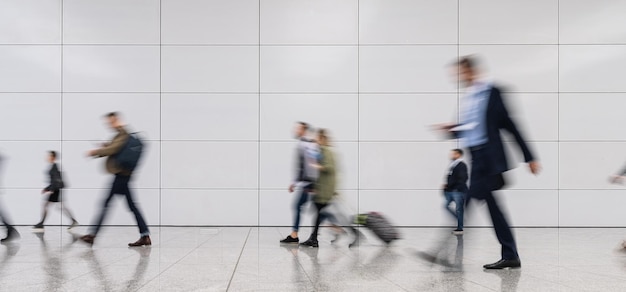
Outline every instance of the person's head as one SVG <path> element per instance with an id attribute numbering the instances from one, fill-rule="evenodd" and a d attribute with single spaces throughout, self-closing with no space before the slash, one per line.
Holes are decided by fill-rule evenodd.
<path id="1" fill-rule="evenodd" d="M 459 149 L 453 149 L 450 154 L 450 158 L 451 160 L 455 160 L 460 159 L 463 155 L 463 150 Z"/>
<path id="2" fill-rule="evenodd" d="M 116 129 L 120 127 L 121 125 L 119 114 L 120 113 L 115 112 L 111 112 L 107 114 L 106 113 L 105 117 L 110 128 L 112 129 Z"/>
<path id="3" fill-rule="evenodd" d="M 479 75 L 479 70 L 476 58 L 472 56 L 464 56 L 452 64 L 452 72 L 461 86 L 466 87 L 470 86 L 477 79 Z"/>
<path id="4" fill-rule="evenodd" d="M 304 137 L 309 129 L 310 125 L 305 122 L 297 122 L 294 131 L 295 137 L 299 139 L 300 138 Z"/>
<path id="5" fill-rule="evenodd" d="M 57 156 L 58 156 L 56 151 L 49 151 L 48 153 L 47 160 L 49 163 L 53 163 L 57 160 Z"/>
<path id="6" fill-rule="evenodd" d="M 325 129 L 320 129 L 317 131 L 317 135 L 316 140 L 318 144 L 324 146 L 328 146 L 330 145 L 330 141 L 328 131 Z"/>

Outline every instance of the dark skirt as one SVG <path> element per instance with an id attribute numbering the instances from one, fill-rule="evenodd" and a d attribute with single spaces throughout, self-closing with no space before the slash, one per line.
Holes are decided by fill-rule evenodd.
<path id="1" fill-rule="evenodd" d="M 61 190 L 56 190 L 50 194 L 48 198 L 48 202 L 60 202 L 61 200 Z"/>

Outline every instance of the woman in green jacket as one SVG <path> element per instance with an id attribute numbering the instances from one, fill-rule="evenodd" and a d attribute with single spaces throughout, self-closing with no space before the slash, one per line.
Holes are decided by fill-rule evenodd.
<path id="1" fill-rule="evenodd" d="M 314 185 L 314 193 L 313 200 L 317 210 L 314 229 L 309 239 L 301 244 L 301 245 L 313 247 L 319 247 L 317 237 L 320 225 L 323 218 L 320 215 L 323 209 L 329 204 L 336 192 L 336 167 L 334 154 L 330 147 L 328 135 L 325 129 L 318 130 L 317 142 L 320 146 L 320 158 L 315 160 L 319 162 L 313 165 L 313 167 L 319 170 L 319 176 Z"/>

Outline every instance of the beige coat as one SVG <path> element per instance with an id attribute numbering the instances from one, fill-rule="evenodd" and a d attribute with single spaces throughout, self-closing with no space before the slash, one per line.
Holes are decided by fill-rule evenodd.
<path id="1" fill-rule="evenodd" d="M 319 176 L 315 184 L 315 192 L 314 201 L 317 203 L 327 204 L 331 201 L 336 192 L 336 186 L 337 182 L 336 175 L 336 164 L 334 154 L 330 148 L 331 147 L 323 146 L 320 149 L 322 156 L 322 160 L 320 161 L 321 167 L 320 171 Z"/>
<path id="2" fill-rule="evenodd" d="M 126 143 L 129 137 L 128 132 L 122 127 L 118 127 L 118 134 L 113 138 L 111 142 L 96 151 L 96 156 L 101 157 L 107 157 L 106 164 L 105 164 L 107 172 L 112 174 L 116 174 L 131 175 L 132 172 L 120 168 L 117 162 L 112 156 L 120 152 Z"/>

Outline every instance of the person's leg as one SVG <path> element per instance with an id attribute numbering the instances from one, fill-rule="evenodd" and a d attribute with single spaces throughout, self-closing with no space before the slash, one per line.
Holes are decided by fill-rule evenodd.
<path id="1" fill-rule="evenodd" d="M 456 218 L 457 216 L 456 212 L 450 208 L 450 204 L 454 201 L 453 193 L 451 192 L 444 192 L 445 199 L 445 203 L 444 207 L 447 212 Z"/>
<path id="2" fill-rule="evenodd" d="M 321 223 L 324 219 L 322 215 L 322 211 L 327 205 L 328 204 L 319 203 L 315 203 L 315 204 L 317 211 L 315 222 L 315 225 L 312 233 L 310 239 L 317 241 L 317 238 L 319 230 Z"/>
<path id="3" fill-rule="evenodd" d="M 132 194 L 128 185 L 130 177 L 124 177 L 122 180 L 122 194 L 124 194 L 127 200 L 127 203 L 130 210 L 134 215 L 138 225 L 139 231 L 141 236 L 148 236 L 150 233 L 147 225 L 139 209 L 135 204 L 133 199 Z"/>
<path id="4" fill-rule="evenodd" d="M 119 188 L 120 183 L 117 174 L 113 181 L 111 189 L 108 195 L 105 199 L 101 210 L 95 225 L 91 229 L 90 235 L 95 237 L 99 231 L 105 219 L 108 212 L 108 208 L 111 200 L 115 194 L 120 193 L 120 186 Z"/>
<path id="5" fill-rule="evenodd" d="M 489 194 L 489 195 L 486 199 L 487 204 L 491 217 L 494 227 L 497 238 L 500 243 L 502 247 L 501 253 L 502 255 L 502 259 L 508 260 L 512 260 L 519 259 L 515 240 L 509 225 L 504 214 L 502 212 L 493 194 Z"/>
<path id="6" fill-rule="evenodd" d="M 37 227 L 39 227 L 43 225 L 47 217 L 48 209 L 51 202 L 47 201 L 43 204 L 42 209 L 42 216 L 40 222 L 35 225 Z"/>
<path id="7" fill-rule="evenodd" d="M 465 194 L 460 192 L 455 192 L 451 195 L 453 195 L 453 199 L 455 203 L 457 222 L 457 230 L 463 230 L 464 214 L 464 208 L 465 200 L 464 198 Z"/>
<path id="8" fill-rule="evenodd" d="M 300 190 L 299 195 L 294 205 L 294 222 L 292 228 L 292 232 L 290 236 L 295 239 L 296 238 L 298 238 L 298 233 L 302 214 L 302 210 L 303 206 L 307 203 L 309 196 L 308 192 L 310 191 L 307 186 L 305 187 L 304 187 Z"/>

